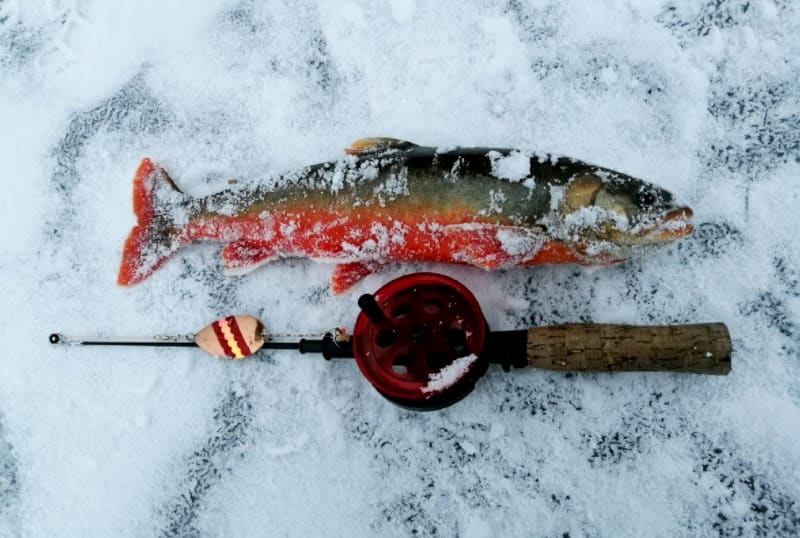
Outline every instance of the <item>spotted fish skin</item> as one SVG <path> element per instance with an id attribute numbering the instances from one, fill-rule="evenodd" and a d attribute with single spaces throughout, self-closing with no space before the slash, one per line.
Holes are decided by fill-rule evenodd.
<path id="1" fill-rule="evenodd" d="M 261 184 L 238 186 L 198 199 L 181 192 L 164 169 L 147 159 L 142 160 L 134 180 L 133 206 L 138 222 L 126 241 L 118 281 L 122 286 L 141 282 L 162 265 L 177 250 L 196 241 L 224 242 L 222 257 L 227 271 L 239 274 L 281 257 L 304 257 L 336 264 L 332 284 L 333 293 L 343 292 L 382 265 L 395 262 L 434 262 L 467 264 L 489 270 L 515 266 L 560 263 L 603 264 L 625 259 L 639 245 L 666 242 L 691 232 L 691 209 L 673 206 L 671 193 L 622 173 L 563 157 L 529 155 L 505 148 L 469 148 L 439 149 L 391 139 L 369 139 L 355 142 L 344 159 L 312 165 L 271 178 Z"/>

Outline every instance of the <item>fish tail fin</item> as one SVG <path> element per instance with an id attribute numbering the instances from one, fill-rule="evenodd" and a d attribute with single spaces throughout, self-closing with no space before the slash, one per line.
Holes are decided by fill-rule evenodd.
<path id="1" fill-rule="evenodd" d="M 138 222 L 132 229 L 125 243 L 117 283 L 121 285 L 131 285 L 142 281 L 164 264 L 171 255 L 184 245 L 175 232 L 177 227 L 172 211 L 180 200 L 189 199 L 176 186 L 165 170 L 152 162 L 149 158 L 143 158 L 134 177 L 133 194 L 133 210 Z"/>

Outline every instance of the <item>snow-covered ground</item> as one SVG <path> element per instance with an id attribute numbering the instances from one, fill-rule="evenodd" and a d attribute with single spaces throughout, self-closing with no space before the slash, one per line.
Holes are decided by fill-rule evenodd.
<path id="1" fill-rule="evenodd" d="M 289 2 L 144 0 L 137 2 L 0 0 L 0 224 L 0 319 L 4 349 L 0 357 L 0 535 L 17 536 L 680 536 L 797 536 L 800 532 L 800 121 L 800 4 L 791 0 L 666 0 L 350 1 Z M 164 163 L 185 190 L 198 195 L 225 188 L 229 177 L 250 178 L 338 157 L 352 139 L 378 134 L 435 146 L 484 145 L 554 151 L 620 170 L 662 185 L 695 210 L 697 230 L 690 239 L 627 264 L 590 272 L 567 266 L 486 273 L 476 269 L 436 266 L 395 266 L 362 282 L 353 293 L 335 298 L 328 291 L 330 267 L 298 260 L 279 262 L 242 277 L 223 277 L 217 245 L 186 249 L 148 280 L 130 289 L 115 286 L 122 245 L 133 222 L 130 179 L 143 155 Z M 568 375 L 492 369 L 467 399 L 443 411 L 417 414 L 391 406 L 368 385 L 354 365 L 276 351 L 239 363 L 214 360 L 195 350 L 52 348 L 48 333 L 141 335 L 191 332 L 224 314 L 247 312 L 261 317 L 275 332 L 309 332 L 354 322 L 356 297 L 404 273 L 424 269 L 455 276 L 475 291 L 493 329 L 578 321 L 641 323 L 727 322 L 734 339 L 733 373 L 725 378 L 672 374 Z"/>

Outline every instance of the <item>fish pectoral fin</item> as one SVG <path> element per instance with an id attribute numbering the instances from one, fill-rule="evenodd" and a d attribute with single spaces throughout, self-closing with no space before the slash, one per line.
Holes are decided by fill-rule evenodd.
<path id="1" fill-rule="evenodd" d="M 458 261 L 489 270 L 523 264 L 536 255 L 544 242 L 542 231 L 537 228 L 529 228 L 517 226 L 471 223 L 444 226 L 445 237 Z"/>
<path id="2" fill-rule="evenodd" d="M 361 155 L 381 152 L 388 150 L 403 150 L 410 149 L 418 145 L 408 141 L 385 137 L 360 138 L 353 142 L 349 147 L 345 149 L 345 153 L 351 155 Z"/>
<path id="3" fill-rule="evenodd" d="M 222 249 L 222 255 L 224 266 L 226 272 L 240 274 L 248 272 L 278 257 L 277 252 L 270 242 L 264 241 L 242 239 L 231 242 Z"/>
<path id="4" fill-rule="evenodd" d="M 444 239 L 454 261 L 471 265 L 487 270 L 496 269 L 506 264 L 507 258 L 497 237 L 497 233 L 500 228 L 498 225 L 474 223 L 466 223 L 444 226 Z"/>
<path id="5" fill-rule="evenodd" d="M 353 262 L 347 263 L 337 264 L 334 268 L 331 280 L 331 289 L 333 294 L 337 295 L 345 292 L 364 278 L 378 270 L 381 267 L 376 262 Z"/>
<path id="6" fill-rule="evenodd" d="M 539 250 L 530 258 L 524 262 L 524 265 L 542 265 L 571 263 L 583 263 L 581 258 L 574 248 L 560 240 L 550 240 L 544 242 Z"/>

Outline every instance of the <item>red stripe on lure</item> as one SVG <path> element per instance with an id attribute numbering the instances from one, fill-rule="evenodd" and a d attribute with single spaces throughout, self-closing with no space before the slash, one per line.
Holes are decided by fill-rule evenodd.
<path id="1" fill-rule="evenodd" d="M 219 321 L 217 321 L 213 323 L 212 322 L 211 326 L 215 335 L 217 344 L 218 344 L 222 351 L 224 356 L 230 358 L 235 358 L 234 352 L 229 345 L 224 331 Z"/>
<path id="2" fill-rule="evenodd" d="M 232 336 L 242 358 L 251 355 L 252 353 L 247 344 L 240 328 L 235 317 L 233 316 L 227 316 L 225 319 Z"/>
<path id="3" fill-rule="evenodd" d="M 246 358 L 254 353 L 248 345 L 237 322 L 236 316 L 229 316 L 216 321 L 211 326 L 213 329 L 217 341 L 225 357 L 236 359 Z"/>
<path id="4" fill-rule="evenodd" d="M 134 178 L 133 207 L 138 220 L 125 244 L 118 280 L 122 286 L 137 283 L 162 266 L 175 251 L 195 241 L 224 242 L 222 255 L 226 271 L 240 273 L 282 257 L 303 257 L 336 264 L 330 288 L 340 294 L 383 265 L 396 262 L 429 262 L 469 264 L 486 270 L 553 263 L 606 264 L 623 260 L 643 246 L 666 243 L 691 233 L 691 209 L 673 205 L 671 193 L 630 176 L 565 157 L 526 154 L 510 149 L 472 148 L 439 149 L 386 138 L 357 140 L 346 152 L 350 155 L 343 160 L 317 164 L 270 178 L 262 184 L 238 186 L 203 198 L 193 198 L 180 191 L 163 168 L 144 158 Z"/>

